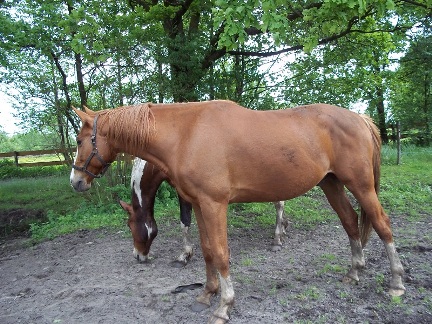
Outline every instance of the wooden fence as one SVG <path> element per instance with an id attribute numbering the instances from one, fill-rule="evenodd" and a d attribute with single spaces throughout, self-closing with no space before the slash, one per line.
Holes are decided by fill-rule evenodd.
<path id="1" fill-rule="evenodd" d="M 64 156 L 60 156 L 60 154 L 70 151 L 63 149 L 51 149 L 49 150 L 22 151 L 20 152 L 16 151 L 3 153 L 0 153 L 0 158 L 14 157 L 15 166 L 20 167 L 46 166 L 57 165 L 61 165 L 66 164 L 66 160 L 60 159 Z M 23 163 L 19 163 L 19 157 L 28 156 L 52 155 L 53 154 L 58 155 L 58 160 L 47 161 L 39 162 Z M 76 150 L 76 146 L 75 148 L 71 148 L 71 152 L 72 151 Z"/>

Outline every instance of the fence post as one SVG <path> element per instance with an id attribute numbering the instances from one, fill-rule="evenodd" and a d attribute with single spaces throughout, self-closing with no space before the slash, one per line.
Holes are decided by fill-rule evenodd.
<path id="1" fill-rule="evenodd" d="M 19 152 L 15 151 L 14 152 L 14 158 L 16 167 L 20 166 L 18 164 L 18 158 Z"/>
<path id="2" fill-rule="evenodd" d="M 397 126 L 397 165 L 400 165 L 401 161 L 401 136 L 400 123 L 398 120 L 396 124 Z"/>

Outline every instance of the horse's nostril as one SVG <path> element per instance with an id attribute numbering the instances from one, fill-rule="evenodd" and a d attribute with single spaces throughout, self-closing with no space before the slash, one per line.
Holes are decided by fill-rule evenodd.
<path id="1" fill-rule="evenodd" d="M 77 181 L 71 181 L 71 185 L 74 189 L 74 190 L 79 192 L 84 191 L 86 190 L 83 180 L 79 180 Z"/>

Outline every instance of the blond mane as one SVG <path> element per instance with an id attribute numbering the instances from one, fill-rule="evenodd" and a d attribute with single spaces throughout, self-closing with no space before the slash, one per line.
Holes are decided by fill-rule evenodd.
<path id="1" fill-rule="evenodd" d="M 113 140 L 122 142 L 126 147 L 127 149 L 142 148 L 147 146 L 151 138 L 155 133 L 155 123 L 153 114 L 148 104 L 139 104 L 141 105 L 128 106 L 124 106 L 114 109 L 104 110 L 98 113 L 102 117 L 99 122 L 102 128 L 106 123 L 108 126 L 108 131 L 107 136 Z"/>

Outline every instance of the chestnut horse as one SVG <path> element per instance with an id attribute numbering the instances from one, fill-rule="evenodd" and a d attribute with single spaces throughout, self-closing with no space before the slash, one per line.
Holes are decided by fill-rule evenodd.
<path id="1" fill-rule="evenodd" d="M 206 285 L 193 306 L 195 311 L 210 306 L 211 297 L 220 290 L 220 304 L 209 321 L 222 324 L 229 320 L 229 315 L 234 303 L 234 290 L 229 269 L 229 252 L 227 238 L 227 207 L 230 202 L 268 202 L 292 199 L 303 194 L 317 185 L 323 190 L 330 204 L 338 215 L 349 239 L 352 255 L 352 266 L 344 278 L 344 282 L 359 281 L 358 273 L 365 265 L 363 249 L 373 228 L 383 242 L 390 262 L 391 277 L 389 294 L 396 296 L 406 292 L 402 282 L 403 268 L 395 247 L 389 219 L 378 199 L 380 168 L 380 139 L 378 129 L 369 118 L 339 107 L 323 104 L 315 104 L 283 110 L 258 111 L 247 109 L 229 101 L 211 101 L 206 102 L 171 104 L 155 104 L 149 103 L 96 112 L 75 110 L 82 121 L 82 127 L 77 137 L 77 152 L 70 179 L 71 184 L 76 191 L 81 192 L 90 189 L 93 178 L 101 176 L 120 152 L 128 153 L 149 161 L 166 174 L 182 197 L 192 203 L 199 231 L 202 251 L 206 266 Z M 360 221 L 345 192 L 345 186 L 361 205 Z"/>
<path id="2" fill-rule="evenodd" d="M 143 262 L 147 260 L 151 245 L 158 232 L 157 224 L 154 215 L 154 204 L 157 191 L 162 182 L 169 179 L 165 174 L 150 163 L 139 158 L 135 158 L 133 165 L 131 176 L 131 205 L 121 200 L 120 204 L 125 211 L 129 214 L 128 225 L 132 233 L 134 249 L 133 254 L 138 261 Z M 183 236 L 183 250 L 177 258 L 172 264 L 176 267 L 185 266 L 193 255 L 193 245 L 190 238 L 189 231 L 191 220 L 192 205 L 178 195 L 180 210 L 180 218 Z M 272 250 L 278 252 L 281 248 L 283 239 L 286 233 L 288 222 L 284 215 L 284 201 L 274 202 L 276 210 L 276 224 Z"/>

